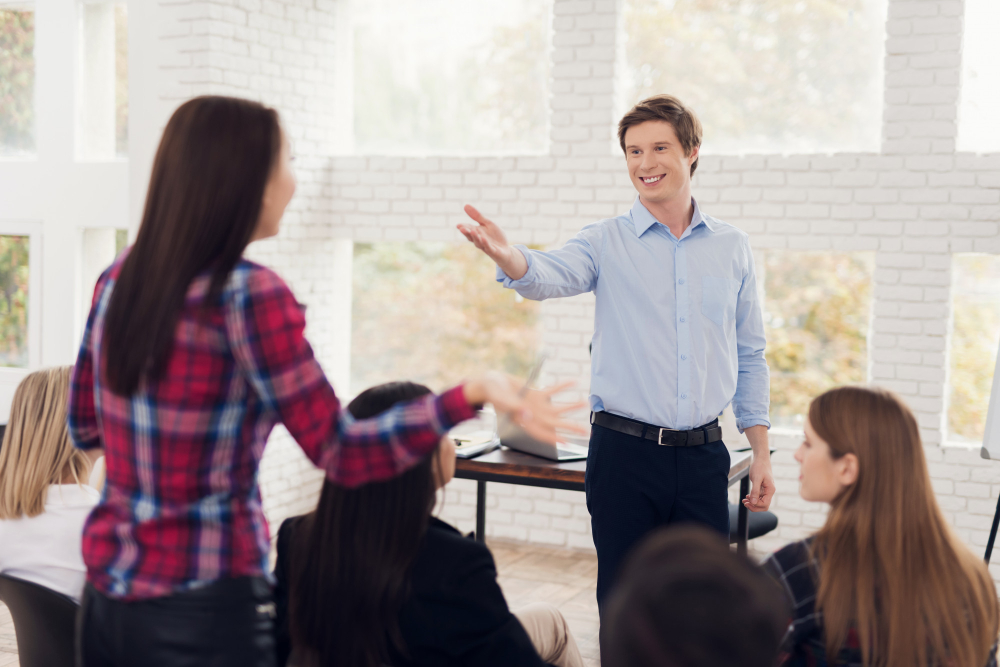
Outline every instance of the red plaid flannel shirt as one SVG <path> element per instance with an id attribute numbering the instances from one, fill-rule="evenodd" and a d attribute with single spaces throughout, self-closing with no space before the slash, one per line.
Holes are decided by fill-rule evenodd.
<path id="1" fill-rule="evenodd" d="M 304 336 L 305 314 L 287 286 L 272 270 L 242 260 L 230 275 L 220 301 L 205 314 L 199 311 L 210 280 L 206 273 L 192 282 L 177 327 L 172 351 L 162 380 L 143 383 L 133 396 L 121 397 L 108 390 L 94 362 L 115 351 L 102 349 L 103 318 L 125 254 L 100 277 L 73 375 L 69 411 L 70 434 L 78 448 L 104 447 L 107 471 L 104 495 L 85 525 L 82 548 L 90 582 L 107 595 L 124 599 L 140 599 L 170 594 L 226 577 L 266 574 L 270 539 L 257 484 L 257 471 L 267 438 L 276 423 L 281 422 L 313 463 L 325 469 L 328 478 L 349 487 L 390 478 L 416 463 L 436 446 L 445 431 L 474 414 L 459 388 L 404 404 L 370 420 L 355 421 L 341 406 Z"/>

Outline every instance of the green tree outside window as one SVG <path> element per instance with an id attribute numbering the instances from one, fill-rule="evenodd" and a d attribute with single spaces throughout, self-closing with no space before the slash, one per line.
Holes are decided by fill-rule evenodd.
<path id="1" fill-rule="evenodd" d="M 33 50 L 34 46 L 34 12 L 0 9 L 0 155 L 19 155 L 34 151 L 34 85 L 35 71 Z"/>

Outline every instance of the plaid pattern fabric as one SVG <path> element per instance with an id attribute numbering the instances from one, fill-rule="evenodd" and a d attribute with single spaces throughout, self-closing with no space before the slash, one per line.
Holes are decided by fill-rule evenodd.
<path id="1" fill-rule="evenodd" d="M 203 312 L 200 306 L 209 285 L 209 275 L 198 276 L 189 288 L 164 377 L 155 383 L 143 382 L 134 396 L 120 397 L 107 389 L 94 362 L 115 351 L 101 349 L 104 317 L 124 255 L 100 277 L 72 379 L 69 410 L 69 432 L 78 448 L 105 447 L 108 476 L 102 499 L 85 524 L 82 548 L 90 582 L 103 593 L 121 599 L 142 599 L 170 594 L 226 577 L 264 574 L 268 571 L 269 536 L 257 482 L 258 467 L 268 435 L 280 421 L 313 463 L 325 469 L 328 479 L 349 486 L 390 478 L 416 463 L 436 446 L 445 431 L 474 414 L 459 386 L 439 396 L 429 396 L 395 408 L 373 419 L 356 421 L 342 408 L 304 336 L 304 311 L 282 280 L 270 269 L 242 260 L 230 275 L 219 303 Z"/>
<path id="2" fill-rule="evenodd" d="M 833 663 L 829 662 L 826 653 L 822 615 L 815 607 L 819 567 L 811 548 L 814 539 L 810 538 L 788 545 L 770 556 L 762 563 L 766 572 L 781 583 L 792 605 L 792 617 L 776 664 L 783 667 L 826 667 L 831 664 L 840 667 L 863 667 L 859 640 L 855 629 L 851 628 L 844 646 Z M 995 644 L 986 667 L 997 667 Z"/>

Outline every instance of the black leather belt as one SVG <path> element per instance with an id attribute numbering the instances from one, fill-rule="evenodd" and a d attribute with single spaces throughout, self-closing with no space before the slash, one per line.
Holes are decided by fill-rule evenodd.
<path id="1" fill-rule="evenodd" d="M 656 426 L 625 418 L 602 411 L 591 413 L 591 423 L 629 435 L 653 441 L 660 445 L 667 446 L 695 446 L 712 443 L 722 440 L 722 430 L 718 423 L 718 419 L 692 430 L 682 431 Z"/>

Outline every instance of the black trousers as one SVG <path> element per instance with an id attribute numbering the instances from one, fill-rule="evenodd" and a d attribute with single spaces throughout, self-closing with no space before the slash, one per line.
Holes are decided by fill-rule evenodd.
<path id="1" fill-rule="evenodd" d="M 730 458 L 723 441 L 697 446 L 683 447 L 661 446 L 652 441 L 624 434 L 595 424 L 592 428 L 585 480 L 586 498 L 598 560 L 597 601 L 601 610 L 624 559 L 633 546 L 650 531 L 662 525 L 685 522 L 701 523 L 729 537 L 728 478 Z"/>
<path id="2" fill-rule="evenodd" d="M 127 602 L 109 598 L 87 584 L 84 591 L 78 623 L 77 642 L 77 667 L 276 667 L 273 626 L 274 610 L 270 585 L 261 577 L 242 577 L 220 580 L 205 587 L 160 598 Z"/>

